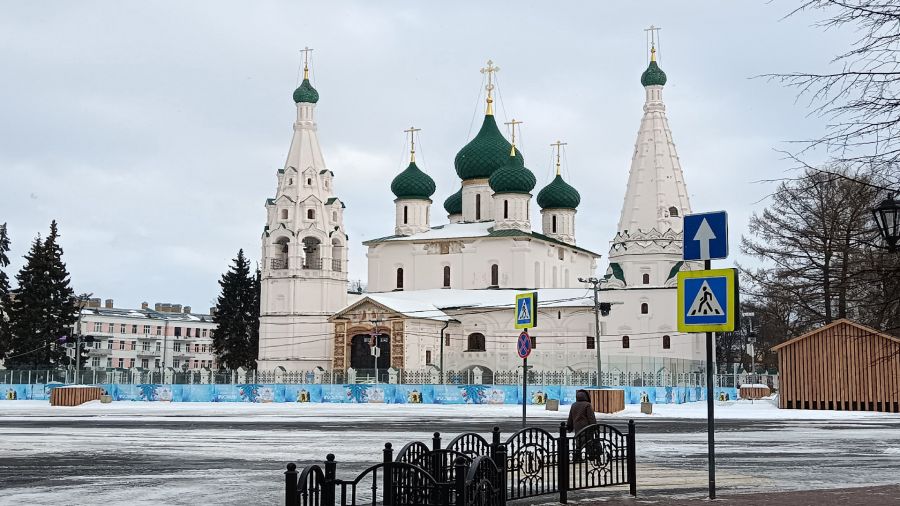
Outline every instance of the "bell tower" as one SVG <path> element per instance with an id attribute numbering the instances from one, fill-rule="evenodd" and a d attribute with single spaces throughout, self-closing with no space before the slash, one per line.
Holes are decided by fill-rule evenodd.
<path id="1" fill-rule="evenodd" d="M 309 81 L 309 56 L 312 49 L 306 48 L 304 52 L 304 74 L 302 82 L 292 95 L 297 109 L 292 140 L 284 167 L 276 172 L 277 183 L 275 197 L 266 200 L 267 221 L 262 235 L 261 296 L 258 368 L 271 370 L 280 366 L 289 371 L 311 370 L 318 366 L 326 368 L 331 364 L 333 349 L 326 337 L 332 333 L 328 317 L 347 305 L 347 238 L 343 224 L 343 204 L 334 191 L 334 173 L 327 168 L 320 147 L 314 113 L 320 95 Z"/>

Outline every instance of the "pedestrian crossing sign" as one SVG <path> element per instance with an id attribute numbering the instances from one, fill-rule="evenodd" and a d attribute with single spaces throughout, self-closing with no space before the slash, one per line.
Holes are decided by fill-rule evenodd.
<path id="1" fill-rule="evenodd" d="M 734 330 L 738 303 L 738 278 L 736 269 L 714 269 L 716 270 L 687 271 L 678 273 L 677 305 L 678 309 L 678 331 L 683 332 L 728 332 Z"/>
<path id="2" fill-rule="evenodd" d="M 537 307 L 538 303 L 537 292 L 529 292 L 516 295 L 515 312 L 515 329 L 523 329 L 536 327 L 537 315 Z"/>

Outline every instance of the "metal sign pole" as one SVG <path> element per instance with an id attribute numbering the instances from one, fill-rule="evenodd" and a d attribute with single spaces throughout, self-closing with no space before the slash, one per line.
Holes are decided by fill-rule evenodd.
<path id="1" fill-rule="evenodd" d="M 527 373 L 528 369 L 527 362 L 527 356 L 523 360 L 523 383 L 522 406 L 522 427 L 525 428 L 527 421 L 526 422 L 527 416 L 526 412 L 527 400 Z"/>
<path id="2" fill-rule="evenodd" d="M 708 459 L 709 485 L 709 499 L 716 499 L 715 470 L 715 440 L 714 433 L 715 429 L 714 414 L 713 364 L 715 340 L 714 342 L 714 332 L 706 332 L 706 368 L 708 433 Z M 704 260 L 704 266 L 706 270 L 711 270 L 711 260 Z"/>

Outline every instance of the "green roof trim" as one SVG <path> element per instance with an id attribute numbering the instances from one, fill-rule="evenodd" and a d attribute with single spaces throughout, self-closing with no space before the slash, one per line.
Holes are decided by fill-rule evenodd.
<path id="1" fill-rule="evenodd" d="M 334 174 L 331 170 L 327 169 L 324 169 L 319 172 L 320 175 L 327 173 L 328 173 L 332 176 L 334 176 Z"/>
<path id="2" fill-rule="evenodd" d="M 418 168 L 415 162 L 410 162 L 409 166 L 394 178 L 391 184 L 391 190 L 398 199 L 417 199 L 430 201 L 430 197 L 434 194 L 436 187 L 434 180 L 424 172 Z"/>
<path id="3" fill-rule="evenodd" d="M 449 215 L 462 214 L 462 187 L 458 191 L 447 198 L 444 203 L 444 207 Z"/>
<path id="4" fill-rule="evenodd" d="M 278 174 L 283 174 L 285 173 L 285 169 L 278 169 Z"/>
<path id="5" fill-rule="evenodd" d="M 455 168 L 460 179 L 465 180 L 484 178 L 488 178 L 497 170 L 507 165 L 512 145 L 504 138 L 499 129 L 493 115 L 486 115 L 480 130 L 472 140 L 457 153 L 454 162 Z M 517 149 L 515 157 L 520 165 L 524 165 L 524 159 Z"/>
<path id="6" fill-rule="evenodd" d="M 507 164 L 494 172 L 489 179 L 489 184 L 492 190 L 496 193 L 510 193 L 529 194 L 536 184 L 536 178 L 534 174 L 522 164 L 521 165 L 516 157 L 510 156 L 507 159 Z"/>
<path id="7" fill-rule="evenodd" d="M 331 197 L 326 200 L 326 201 L 324 205 L 329 206 L 327 205 L 332 205 L 334 202 L 340 200 L 336 197 Z M 342 208 L 346 208 L 345 204 L 341 200 L 341 206 Z"/>
<path id="8" fill-rule="evenodd" d="M 627 285 L 625 279 L 623 270 L 619 264 L 614 262 L 611 262 L 609 267 L 612 272 L 613 277 L 619 279 L 623 284 Z"/>
<path id="9" fill-rule="evenodd" d="M 677 275 L 684 263 L 683 261 L 677 261 L 670 271 L 667 281 L 677 276 Z"/>
<path id="10" fill-rule="evenodd" d="M 576 209 L 580 203 L 580 194 L 576 189 L 564 181 L 561 175 L 557 174 L 553 180 L 538 193 L 537 200 L 538 205 L 543 209 L 550 209 L 554 208 L 567 209 Z"/>
<path id="11" fill-rule="evenodd" d="M 656 61 L 651 61 L 646 70 L 641 74 L 641 84 L 646 87 L 646 86 L 657 85 L 662 86 L 666 84 L 667 80 L 666 74 L 661 70 Z"/>
<path id="12" fill-rule="evenodd" d="M 275 199 L 273 198 L 267 198 L 266 201 L 266 205 L 272 205 L 275 203 Z"/>
<path id="13" fill-rule="evenodd" d="M 293 99 L 295 103 L 310 103 L 314 104 L 318 102 L 319 98 L 319 93 L 312 86 L 308 79 L 304 79 L 301 84 L 293 93 Z"/>

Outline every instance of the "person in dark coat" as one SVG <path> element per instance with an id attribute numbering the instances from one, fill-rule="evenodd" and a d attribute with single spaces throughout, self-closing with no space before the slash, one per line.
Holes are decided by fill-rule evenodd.
<path id="1" fill-rule="evenodd" d="M 598 423 L 587 391 L 579 389 L 576 393 L 576 402 L 571 405 L 566 427 L 568 431 L 577 433 L 587 426 Z"/>

